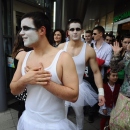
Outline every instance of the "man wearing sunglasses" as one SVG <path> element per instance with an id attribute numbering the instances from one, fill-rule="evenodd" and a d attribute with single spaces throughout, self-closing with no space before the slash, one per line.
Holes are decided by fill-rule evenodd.
<path id="1" fill-rule="evenodd" d="M 111 45 L 113 45 L 113 35 L 109 34 L 106 34 L 105 37 L 105 42 Z"/>
<path id="2" fill-rule="evenodd" d="M 67 25 L 68 30 L 68 34 L 70 38 L 70 41 L 62 44 L 57 48 L 62 49 L 69 53 L 72 56 L 76 66 L 77 74 L 78 72 L 79 84 L 79 95 L 78 99 L 75 103 L 67 102 L 67 100 L 65 104 L 66 108 L 66 116 L 68 111 L 68 106 L 70 105 L 72 106 L 74 110 L 76 115 L 77 129 L 79 130 L 83 130 L 84 119 L 83 106 L 87 105 L 91 105 L 92 106 L 97 103 L 97 99 L 99 99 L 99 106 L 101 106 L 103 105 L 105 101 L 104 97 L 104 93 L 102 81 L 101 74 L 98 67 L 96 60 L 96 56 L 94 50 L 90 46 L 85 43 L 81 41 L 82 28 L 82 24 L 80 20 L 78 19 L 70 19 L 68 22 L 68 27 Z M 95 92 L 95 91 L 90 90 L 91 86 L 88 82 L 84 82 L 83 79 L 83 77 L 86 65 L 88 65 L 89 63 L 91 67 L 94 74 L 95 81 L 99 91 L 99 98 L 97 95 Z"/>
<path id="3" fill-rule="evenodd" d="M 93 31 L 93 37 L 95 41 L 94 45 L 94 49 L 96 53 L 96 57 L 98 58 L 97 62 L 98 60 L 98 64 L 101 71 L 102 77 L 103 79 L 104 75 L 104 67 L 108 67 L 109 66 L 112 55 L 112 48 L 109 44 L 104 41 L 105 33 L 105 31 L 103 27 L 102 26 L 98 26 L 94 28 Z"/>

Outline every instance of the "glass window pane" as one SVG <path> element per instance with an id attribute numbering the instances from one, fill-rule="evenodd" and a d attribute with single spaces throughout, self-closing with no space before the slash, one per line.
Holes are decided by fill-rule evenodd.
<path id="1" fill-rule="evenodd" d="M 113 24 L 113 20 L 114 12 L 112 12 L 107 15 L 106 26 L 105 31 L 109 33 L 111 30 L 112 32 Z"/>
<path id="2" fill-rule="evenodd" d="M 105 30 L 105 28 L 106 16 L 102 17 L 100 20 L 100 24 L 99 25 L 103 26 Z"/>

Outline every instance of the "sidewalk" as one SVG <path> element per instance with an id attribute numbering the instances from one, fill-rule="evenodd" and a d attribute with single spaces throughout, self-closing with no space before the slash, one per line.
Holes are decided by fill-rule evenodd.
<path id="1" fill-rule="evenodd" d="M 12 108 L 8 108 L 8 110 L 4 112 L 1 112 L 0 115 L 0 130 L 16 130 L 16 128 L 18 120 L 18 111 Z M 95 119 L 94 123 L 88 123 L 87 120 L 87 116 L 85 116 L 84 123 L 84 130 L 100 130 L 99 127 L 100 117 L 98 116 L 95 117 Z M 75 119 L 75 115 L 73 111 L 68 115 L 68 117 L 72 122 L 76 123 Z"/>

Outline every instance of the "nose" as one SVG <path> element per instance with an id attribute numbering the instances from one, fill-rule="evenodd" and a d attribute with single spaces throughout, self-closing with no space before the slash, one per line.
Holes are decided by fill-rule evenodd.
<path id="1" fill-rule="evenodd" d="M 22 28 L 19 34 L 22 35 L 20 36 L 24 35 L 24 32 Z"/>

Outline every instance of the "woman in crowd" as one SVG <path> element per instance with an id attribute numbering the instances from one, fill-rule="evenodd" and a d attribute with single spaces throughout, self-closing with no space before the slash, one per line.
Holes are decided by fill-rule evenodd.
<path id="1" fill-rule="evenodd" d="M 111 114 L 110 122 L 109 126 L 110 124 L 110 129 L 113 130 L 121 129 L 125 130 L 129 130 L 130 128 L 129 124 L 130 122 L 130 115 L 129 117 L 130 111 L 130 42 L 128 41 L 127 40 L 128 46 L 127 44 L 127 49 L 125 53 L 125 55 L 122 61 L 120 61 L 122 57 L 121 55 L 122 47 L 119 47 L 119 43 L 117 42 L 115 42 L 113 48 L 114 54 L 111 60 L 111 62 L 110 66 L 114 66 L 118 68 L 119 70 L 117 71 L 119 71 L 123 68 L 124 68 L 125 74 L 123 83 L 121 87 L 119 95 L 117 101 L 116 105 Z"/>
<path id="2" fill-rule="evenodd" d="M 54 44 L 51 44 L 55 47 L 56 47 L 60 44 L 65 42 L 65 32 L 61 29 L 58 29 L 54 30 L 52 37 L 52 43 Z"/>
<path id="3" fill-rule="evenodd" d="M 15 39 L 12 53 L 12 58 L 14 58 L 14 66 L 15 68 L 14 73 L 17 68 L 17 66 L 19 59 L 23 56 L 25 56 L 27 51 L 31 50 L 31 49 L 24 46 L 24 43 L 22 37 L 18 34 L 20 33 L 18 33 Z M 19 95 L 15 96 L 19 101 L 19 107 L 18 114 L 18 118 L 21 118 L 19 117 L 23 114 L 22 113 L 25 109 L 25 102 L 27 94 L 27 90 L 25 89 L 23 93 Z"/>
<path id="4" fill-rule="evenodd" d="M 111 110 L 112 110 L 116 103 L 116 101 L 118 97 L 120 86 L 120 85 L 116 83 L 118 78 L 117 71 L 115 69 L 113 70 L 109 68 L 107 71 L 107 72 L 104 79 L 104 86 L 105 100 L 106 100 L 105 105 L 100 107 L 99 112 L 101 114 L 100 129 L 100 130 L 104 130 L 105 126 L 106 126 L 106 123 L 109 123 Z"/>
<path id="5" fill-rule="evenodd" d="M 120 60 L 123 60 L 124 57 L 127 49 L 127 47 L 130 42 L 130 35 L 124 35 L 126 36 L 122 36 L 120 40 L 120 46 L 122 49 L 120 52 Z M 122 70 L 118 72 L 118 77 L 119 77 L 118 81 L 122 86 L 122 84 L 124 80 L 124 69 L 122 69 Z"/>

